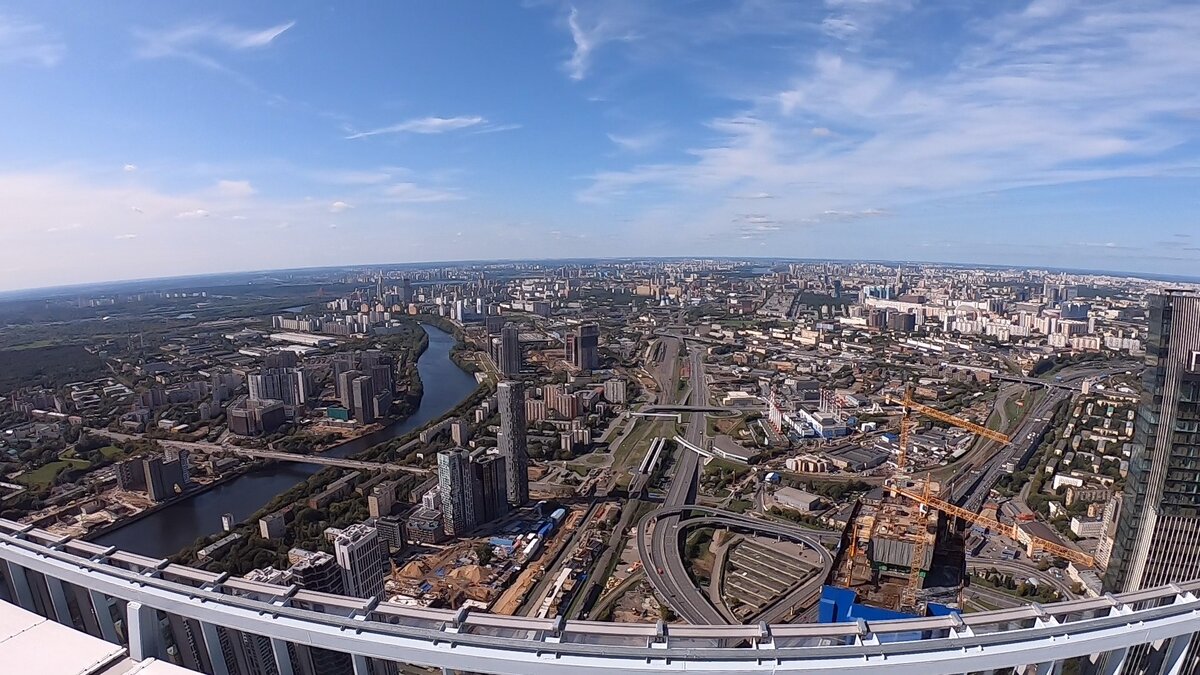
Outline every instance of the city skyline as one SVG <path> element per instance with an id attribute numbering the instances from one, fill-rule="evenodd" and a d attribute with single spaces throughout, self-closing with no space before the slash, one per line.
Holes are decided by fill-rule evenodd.
<path id="1" fill-rule="evenodd" d="M 1177 85 L 1200 77 L 1199 9 L 1182 3 L 1147 4 L 1044 2 L 963 9 L 948 3 L 828 1 L 820 5 L 762 2 L 692 4 L 686 14 L 629 3 L 336 8 L 221 4 L 193 13 L 142 2 L 102 8 L 28 6 L 0 11 L 0 81 L 11 94 L 5 114 L 15 132 L 1 140 L 0 187 L 10 259 L 0 279 L 3 290 L 183 274 L 463 259 L 726 255 L 941 260 L 964 263 L 1184 274 L 1198 263 L 1195 96 Z"/>

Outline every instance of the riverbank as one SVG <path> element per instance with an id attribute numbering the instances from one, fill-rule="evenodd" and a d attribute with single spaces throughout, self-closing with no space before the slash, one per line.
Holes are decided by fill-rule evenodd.
<path id="1" fill-rule="evenodd" d="M 120 528 L 133 524 L 162 510 L 191 499 L 230 482 L 255 469 L 259 463 L 255 462 L 236 469 L 210 482 L 198 485 L 194 488 L 174 497 L 155 504 L 135 514 L 127 516 L 103 526 L 91 529 L 79 539 L 86 541 L 92 541 Z"/>
<path id="2" fill-rule="evenodd" d="M 168 557 L 192 547 L 198 541 L 220 531 L 221 513 L 232 513 L 236 522 L 246 523 L 276 497 L 303 485 L 321 471 L 323 467 L 292 463 L 273 463 L 252 469 L 235 480 L 174 504 L 125 527 L 117 528 L 97 537 L 99 543 L 154 557 Z M 392 423 L 376 432 L 342 443 L 321 453 L 327 456 L 346 457 L 357 456 L 397 438 L 404 437 L 455 410 L 466 400 L 477 394 L 478 384 L 472 376 L 456 366 L 449 355 L 456 342 L 452 335 L 430 325 L 423 328 L 429 342 L 416 364 L 424 386 L 423 397 L 417 409 L 406 420 Z"/>

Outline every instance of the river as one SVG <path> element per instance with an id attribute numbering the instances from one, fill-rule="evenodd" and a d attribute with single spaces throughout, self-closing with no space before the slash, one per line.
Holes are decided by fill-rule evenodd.
<path id="1" fill-rule="evenodd" d="M 99 537 L 97 543 L 154 557 L 167 557 L 189 545 L 197 538 L 219 531 L 222 513 L 232 513 L 236 522 L 243 521 L 272 499 L 323 468 L 317 464 L 275 463 L 240 476 L 229 482 L 189 498 Z M 378 443 L 407 434 L 446 414 L 474 391 L 476 384 L 474 377 L 459 368 L 450 358 L 450 351 L 455 343 L 453 336 L 439 329 L 425 325 L 424 329 L 429 337 L 428 347 L 417 363 L 423 386 L 423 396 L 417 411 L 408 418 L 331 449 L 324 454 L 342 457 L 360 452 Z"/>

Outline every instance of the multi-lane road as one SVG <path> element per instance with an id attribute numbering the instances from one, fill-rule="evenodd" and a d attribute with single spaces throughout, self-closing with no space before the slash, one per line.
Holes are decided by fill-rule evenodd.
<path id="1" fill-rule="evenodd" d="M 678 616 L 692 624 L 724 624 L 729 622 L 692 580 L 681 551 L 686 531 L 699 526 L 720 526 L 789 539 L 809 546 L 822 556 L 823 571 L 769 607 L 764 614 L 773 620 L 789 615 L 796 603 L 812 597 L 818 592 L 833 561 L 829 552 L 821 543 L 821 535 L 803 528 L 745 517 L 718 509 L 692 506 L 696 497 L 700 455 L 688 446 L 704 448 L 706 427 L 703 411 L 697 410 L 689 414 L 685 443 L 679 444 L 674 473 L 662 508 L 645 516 L 636 528 L 637 545 L 648 581 Z M 690 353 L 691 406 L 703 409 L 709 405 L 709 390 L 704 368 L 704 350 L 697 346 Z M 700 518 L 684 520 L 685 515 L 699 514 Z"/>
<path id="2" fill-rule="evenodd" d="M 681 516 L 678 508 L 692 503 L 695 498 L 698 481 L 699 455 L 681 444 L 677 450 L 675 468 L 667 493 L 662 517 L 657 517 L 657 511 L 644 518 L 637 529 L 638 546 L 648 580 L 658 593 L 681 618 L 694 624 L 725 624 L 724 617 L 699 590 L 693 582 L 680 552 Z M 694 348 L 690 354 L 691 405 L 706 405 L 708 401 L 708 387 L 704 370 L 702 348 Z M 686 440 L 697 447 L 702 447 L 706 426 L 703 412 L 691 412 L 688 417 Z M 643 525 L 652 521 L 654 525 L 652 533 L 648 535 Z M 648 549 L 646 540 L 647 536 L 652 538 Z M 663 338 L 669 343 L 676 341 L 671 338 Z"/>

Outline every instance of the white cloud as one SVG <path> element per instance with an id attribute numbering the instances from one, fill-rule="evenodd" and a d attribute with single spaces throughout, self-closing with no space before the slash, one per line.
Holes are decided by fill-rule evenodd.
<path id="1" fill-rule="evenodd" d="M 57 65 L 65 55 L 66 47 L 58 37 L 52 34 L 39 24 L 29 23 L 13 17 L 0 15 L 0 65 L 32 65 L 51 67 Z"/>
<path id="2" fill-rule="evenodd" d="M 46 228 L 46 232 L 50 233 L 71 231 L 83 227 L 82 223 L 75 222 L 60 226 L 53 226 Z"/>
<path id="3" fill-rule="evenodd" d="M 847 18 L 839 16 L 836 17 L 832 16 L 824 19 L 821 25 L 822 30 L 825 34 L 838 39 L 846 39 L 852 37 L 860 31 L 859 26 L 853 21 Z"/>
<path id="4" fill-rule="evenodd" d="M 452 206 L 405 204 L 404 200 L 431 202 L 463 198 L 436 179 L 430 187 L 404 186 L 395 188 L 393 198 L 382 194 L 385 185 L 366 189 L 345 200 L 356 207 L 332 217 L 327 209 L 339 195 L 314 191 L 313 202 L 298 197 L 281 201 L 261 194 L 246 198 L 218 196 L 213 188 L 214 181 L 198 181 L 193 188 L 167 191 L 142 184 L 140 173 L 119 174 L 99 163 L 89 173 L 64 169 L 34 173 L 0 173 L 0 204 L 4 204 L 4 217 L 0 219 L 0 237 L 11 260 L 43 262 L 52 250 L 55 265 L 18 264 L 0 268 L 0 290 L 100 281 L 118 278 L 184 275 L 255 269 L 267 266 L 315 266 L 394 261 L 414 246 L 437 256 L 452 254 L 430 232 L 453 232 L 470 228 L 481 236 L 466 238 L 453 253 L 467 252 L 479 258 L 503 248 L 506 256 L 515 256 L 517 247 L 497 237 L 475 216 L 467 216 Z M 328 242 L 313 247 L 311 237 L 280 237 L 287 232 L 332 232 L 327 227 L 335 217 L 343 232 L 363 232 L 373 243 L 364 250 L 360 242 Z M 213 241 L 236 240 L 240 247 L 212 246 Z M 291 225 L 286 232 L 276 228 L 281 222 Z M 137 239 L 117 239 L 125 234 L 137 234 Z M 93 265 L 96 259 L 106 260 L 106 266 Z"/>
<path id="5" fill-rule="evenodd" d="M 824 222 L 879 216 L 911 202 L 981 192 L 1118 177 L 1167 175 L 1194 170 L 1194 162 L 1180 151 L 1196 141 L 1200 91 L 1178 85 L 1200 80 L 1200 5 L 1155 3 L 1145 6 L 1113 1 L 1072 9 L 1059 2 L 1050 20 L 1027 16 L 1019 10 L 971 23 L 947 45 L 947 55 L 934 67 L 916 68 L 887 49 L 904 50 L 905 40 L 883 33 L 873 36 L 871 55 L 845 48 L 815 52 L 784 82 L 740 95 L 741 112 L 709 121 L 714 134 L 685 148 L 687 159 L 597 172 L 578 198 L 587 202 L 617 201 L 634 195 L 678 208 L 716 194 L 777 195 L 767 215 L 785 221 L 803 218 Z M 854 15 L 857 25 L 872 25 L 869 12 L 882 16 L 906 9 L 907 3 L 836 2 L 839 11 L 860 10 L 867 19 Z M 731 215 L 716 209 L 697 219 L 728 228 Z"/>
<path id="6" fill-rule="evenodd" d="M 128 163 L 123 166 L 123 171 L 129 173 L 134 172 L 138 170 L 138 166 L 134 164 Z"/>
<path id="7" fill-rule="evenodd" d="M 574 45 L 573 53 L 566 65 L 569 76 L 575 80 L 581 80 L 586 75 L 591 53 L 595 45 L 592 35 L 581 27 L 577 8 L 572 7 L 568 16 L 567 23 Z"/>
<path id="8" fill-rule="evenodd" d="M 338 213 L 354 207 L 346 202 L 341 200 L 337 200 L 330 204 L 329 208 L 330 212 Z"/>
<path id="9" fill-rule="evenodd" d="M 461 200 L 462 196 L 455 192 L 421 187 L 415 184 L 406 182 L 392 185 L 383 192 L 388 198 L 394 201 L 412 203 L 434 203 Z"/>
<path id="10" fill-rule="evenodd" d="M 523 128 L 523 125 L 514 123 L 508 123 L 506 124 L 488 124 L 478 128 L 473 129 L 470 133 L 473 134 L 488 134 L 516 130 Z"/>
<path id="11" fill-rule="evenodd" d="M 133 233 L 125 233 L 114 236 L 114 238 L 118 240 L 129 240 L 134 239 L 138 237 L 138 235 Z"/>
<path id="12" fill-rule="evenodd" d="M 648 64 L 656 68 L 679 62 L 696 65 L 694 48 L 764 36 L 793 36 L 814 31 L 809 2 L 766 2 L 759 0 L 716 3 L 688 3 L 686 9 L 676 11 L 677 3 L 658 3 L 641 0 L 611 0 L 603 3 L 557 2 L 558 20 L 570 38 L 570 54 L 560 65 L 570 79 L 581 82 L 591 74 L 599 51 L 619 44 L 626 48 L 622 56 L 632 62 Z M 588 93 L 589 100 L 606 100 L 607 96 Z"/>
<path id="13" fill-rule="evenodd" d="M 136 30 L 135 35 L 141 41 L 135 53 L 142 58 L 182 57 L 197 58 L 206 51 L 217 49 L 227 51 L 237 51 L 262 48 L 270 45 L 280 36 L 295 25 L 295 20 L 262 29 L 251 29 L 220 23 L 194 23 L 161 30 Z"/>
<path id="14" fill-rule="evenodd" d="M 431 116 L 412 119 L 376 129 L 352 133 L 345 138 L 350 139 L 356 139 L 385 134 L 405 133 L 428 134 L 438 134 L 467 128 L 485 124 L 487 120 L 480 116 L 437 117 Z"/>
<path id="15" fill-rule="evenodd" d="M 252 196 L 257 192 L 250 182 L 245 180 L 223 180 L 217 180 L 214 190 L 219 196 L 234 198 L 244 198 Z"/>
<path id="16" fill-rule="evenodd" d="M 647 133 L 625 135 L 611 134 L 607 134 L 607 137 L 622 150 L 627 152 L 638 153 L 647 151 L 656 147 L 665 139 L 665 135 L 661 132 L 645 132 Z"/>

